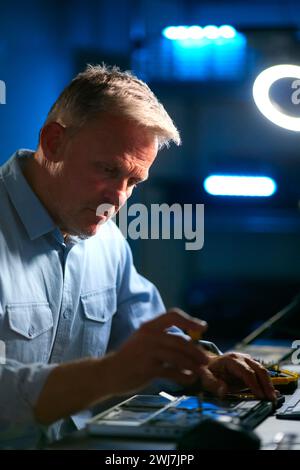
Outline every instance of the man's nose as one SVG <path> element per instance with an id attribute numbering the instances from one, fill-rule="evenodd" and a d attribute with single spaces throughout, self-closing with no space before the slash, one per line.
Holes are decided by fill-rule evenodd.
<path id="1" fill-rule="evenodd" d="M 106 189 L 105 194 L 106 197 L 117 207 L 121 207 L 126 201 L 128 197 L 127 181 L 125 180 L 120 180 L 122 181 L 110 182 L 110 183 Z"/>

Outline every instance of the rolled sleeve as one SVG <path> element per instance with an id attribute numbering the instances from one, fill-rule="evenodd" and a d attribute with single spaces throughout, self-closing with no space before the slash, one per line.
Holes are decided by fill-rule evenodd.
<path id="1" fill-rule="evenodd" d="M 36 424 L 33 409 L 37 401 L 41 391 L 50 373 L 56 366 L 55 364 L 48 365 L 35 363 L 35 364 L 25 365 L 13 360 L 7 360 L 6 364 L 0 365 L 0 424 L 5 425 L 9 423 L 22 424 Z"/>

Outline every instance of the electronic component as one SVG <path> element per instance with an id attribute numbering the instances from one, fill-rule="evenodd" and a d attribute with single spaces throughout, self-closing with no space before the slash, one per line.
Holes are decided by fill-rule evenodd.
<path id="1" fill-rule="evenodd" d="M 296 373 L 285 369 L 281 369 L 276 365 L 270 367 L 267 369 L 270 376 L 273 384 L 276 389 L 283 393 L 293 393 L 297 388 L 299 375 Z"/>

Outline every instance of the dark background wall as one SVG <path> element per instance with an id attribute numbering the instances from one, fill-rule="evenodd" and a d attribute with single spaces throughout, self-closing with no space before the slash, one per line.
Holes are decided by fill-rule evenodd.
<path id="1" fill-rule="evenodd" d="M 255 107 L 251 94 L 252 83 L 257 73 L 266 66 L 289 61 L 299 64 L 300 46 L 295 40 L 290 48 L 290 32 L 300 30 L 300 1 L 247 1 L 111 0 L 38 0 L 10 1 L 0 0 L 0 79 L 6 82 L 6 105 L 0 105 L 0 162 L 4 162 L 19 147 L 35 148 L 39 130 L 49 108 L 63 87 L 88 62 L 106 62 L 130 69 L 134 50 L 161 35 L 163 27 L 174 24 L 231 24 L 248 35 L 251 52 L 244 75 L 232 82 L 219 80 L 188 83 L 148 81 L 169 111 L 181 131 L 183 146 L 162 151 L 152 170 L 152 178 L 135 194 L 135 201 L 150 202 L 182 202 L 205 203 L 205 245 L 201 251 L 186 251 L 181 240 L 142 240 L 131 242 L 138 270 L 158 285 L 167 305 L 178 305 L 210 320 L 212 336 L 230 336 L 240 337 L 264 318 L 272 314 L 297 291 L 300 279 L 300 224 L 298 202 L 300 184 L 299 135 L 275 126 L 263 118 Z M 202 181 L 212 170 L 246 169 L 272 174 L 278 183 L 278 195 L 270 201 L 229 200 L 210 198 L 203 192 Z"/>

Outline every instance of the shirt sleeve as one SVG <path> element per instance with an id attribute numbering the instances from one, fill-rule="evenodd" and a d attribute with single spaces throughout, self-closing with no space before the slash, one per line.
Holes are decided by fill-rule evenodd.
<path id="1" fill-rule="evenodd" d="M 41 391 L 50 372 L 56 367 L 56 364 L 47 365 L 38 363 L 29 365 L 20 363 L 14 360 L 7 359 L 5 363 L 0 365 L 0 426 L 5 425 L 12 422 L 18 424 L 36 424 L 34 416 L 33 409 L 37 401 Z"/>

